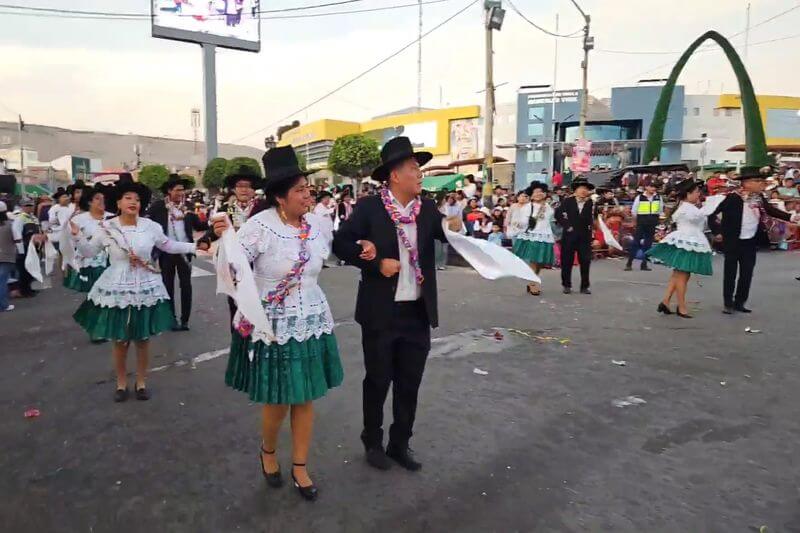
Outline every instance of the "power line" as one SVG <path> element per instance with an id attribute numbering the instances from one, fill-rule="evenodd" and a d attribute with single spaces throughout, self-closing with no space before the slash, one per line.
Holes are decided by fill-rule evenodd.
<path id="1" fill-rule="evenodd" d="M 104 16 L 111 17 L 150 18 L 153 16 L 149 13 L 129 13 L 98 11 L 91 11 L 57 8 L 24 6 L 9 4 L 0 4 L 0 8 L 25 10 L 35 12 L 42 12 L 58 14 Z M 252 12 L 253 15 L 258 14 L 278 13 L 322 8 L 360 2 L 365 0 L 338 0 L 338 1 L 312 5 L 269 10 L 261 10 Z M 197 14 L 185 14 L 177 13 L 176 16 L 193 17 Z M 218 15 L 209 15 L 224 17 L 224 14 Z"/>
<path id="2" fill-rule="evenodd" d="M 418 7 L 420 3 L 412 3 L 398 5 L 381 7 L 319 13 L 310 13 L 294 15 L 278 16 L 263 16 L 257 17 L 261 20 L 279 20 L 313 18 L 350 14 L 385 11 L 411 7 Z M 62 14 L 31 12 L 18 12 L 0 11 L 1 14 L 35 17 L 92 20 L 112 20 L 135 21 L 145 21 L 150 20 L 140 16 L 132 17 L 123 15 L 103 16 L 96 15 Z M 451 0 L 430 0 L 422 3 L 424 5 L 436 4 L 448 2 Z M 250 18 L 244 15 L 243 18 Z"/>
<path id="3" fill-rule="evenodd" d="M 372 66 L 306 105 L 281 118 L 274 121 L 263 127 L 230 141 L 232 143 L 237 143 L 247 138 L 261 133 L 288 119 L 293 117 L 319 103 L 367 75 L 403 52 L 416 44 L 420 39 L 424 38 L 448 23 L 477 3 L 480 0 L 471 0 L 468 4 L 432 28 L 404 46 Z"/>
<path id="4" fill-rule="evenodd" d="M 598 49 L 597 52 L 600 52 L 614 54 L 637 55 L 671 55 L 683 53 L 686 50 L 672 51 L 642 51 L 620 50 L 614 50 Z M 794 35 L 786 36 L 768 40 L 750 43 L 751 46 L 766 44 L 800 37 L 799 33 Z M 700 49 L 699 51 L 706 51 L 717 50 L 714 47 Z"/>
<path id="5" fill-rule="evenodd" d="M 550 31 L 538 25 L 526 17 L 516 6 L 511 0 L 507 0 L 509 4 L 516 13 L 523 19 L 528 23 L 540 31 L 546 34 L 554 37 L 567 38 L 576 38 L 580 37 L 583 32 L 583 28 L 577 30 L 569 34 L 558 34 Z"/>

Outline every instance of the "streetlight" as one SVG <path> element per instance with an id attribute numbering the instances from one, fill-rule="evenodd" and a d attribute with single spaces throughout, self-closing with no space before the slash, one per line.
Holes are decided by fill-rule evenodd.
<path id="1" fill-rule="evenodd" d="M 583 70 L 582 98 L 581 105 L 579 131 L 579 138 L 584 139 L 585 127 L 588 110 L 588 65 L 589 51 L 594 48 L 594 38 L 589 35 L 590 29 L 590 23 L 591 19 L 589 15 L 585 13 L 575 0 L 571 0 L 583 17 L 585 21 L 583 42 L 584 56 L 581 66 Z"/>
<path id="2" fill-rule="evenodd" d="M 500 0 L 485 0 L 484 7 L 485 11 L 486 85 L 485 124 L 484 161 L 484 182 L 491 183 L 492 177 L 491 165 L 493 164 L 493 130 L 495 107 L 495 86 L 493 80 L 493 53 L 492 30 L 500 31 L 503 23 L 505 12 L 502 8 Z"/>

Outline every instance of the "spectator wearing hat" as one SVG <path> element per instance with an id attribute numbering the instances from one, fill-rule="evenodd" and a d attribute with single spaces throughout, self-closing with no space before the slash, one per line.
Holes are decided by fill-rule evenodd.
<path id="1" fill-rule="evenodd" d="M 748 300 L 756 259 L 756 254 L 759 247 L 769 246 L 769 240 L 765 224 L 767 216 L 786 221 L 794 219 L 791 215 L 772 206 L 765 198 L 763 192 L 766 185 L 765 176 L 757 167 L 742 167 L 740 177 L 741 187 L 728 195 L 709 218 L 709 225 L 714 235 L 721 236 L 725 258 L 724 265 L 723 296 L 724 307 L 722 313 L 729 314 L 736 312 L 748 313 L 752 311 L 744 306 Z M 722 218 L 721 223 L 717 220 L 720 214 Z"/>
<path id="2" fill-rule="evenodd" d="M 432 200 L 421 200 L 422 174 L 420 167 L 432 159 L 430 152 L 415 152 L 408 137 L 398 137 L 386 142 L 381 151 L 381 164 L 371 176 L 384 184 L 379 195 L 363 198 L 356 206 L 350 219 L 343 223 L 334 238 L 333 249 L 337 256 L 362 271 L 354 317 L 361 326 L 366 375 L 363 384 L 363 430 L 361 434 L 368 464 L 382 471 L 391 468 L 391 459 L 404 468 L 415 472 L 422 467 L 409 448 L 416 414 L 418 393 L 431 344 L 431 327 L 438 327 L 438 312 L 434 240 L 447 241 L 442 225 L 443 215 Z M 393 423 L 390 428 L 388 448 L 383 447 L 383 414 L 386 397 L 390 386 L 393 390 Z M 461 227 L 460 219 L 450 219 L 449 224 L 455 231 Z"/>
<path id="3" fill-rule="evenodd" d="M 546 202 L 548 187 L 546 183 L 536 181 L 530 184 L 524 193 L 532 199 L 514 212 L 514 218 L 509 225 L 511 236 L 514 240 L 513 252 L 530 265 L 537 275 L 543 267 L 551 266 L 555 261 L 554 248 L 555 239 L 552 229 L 555 213 L 551 206 Z M 539 283 L 528 283 L 527 290 L 528 294 L 535 295 L 541 294 L 541 288 Z"/>
<path id="4" fill-rule="evenodd" d="M 9 302 L 9 280 L 14 269 L 16 260 L 16 249 L 12 232 L 12 223 L 9 221 L 7 204 L 0 200 L 0 312 L 11 311 L 15 308 Z"/>
<path id="5" fill-rule="evenodd" d="M 634 239 L 631 245 L 628 261 L 624 270 L 631 271 L 633 262 L 641 250 L 642 253 L 641 270 L 646 271 L 650 270 L 647 263 L 647 251 L 652 245 L 656 230 L 664 210 L 664 201 L 658 193 L 656 184 L 651 180 L 644 185 L 645 191 L 635 198 L 631 211 L 635 225 Z"/>
<path id="6" fill-rule="evenodd" d="M 570 183 L 573 195 L 565 199 L 555 210 L 555 221 L 562 226 L 563 230 L 561 245 L 561 272 L 563 292 L 569 295 L 572 291 L 572 270 L 576 252 L 579 260 L 581 280 L 580 289 L 581 294 L 591 294 L 590 285 L 590 270 L 592 255 L 591 247 L 593 239 L 593 203 L 590 197 L 591 193 L 595 186 L 583 178 L 577 178 Z"/>
<path id="7" fill-rule="evenodd" d="M 194 232 L 207 231 L 209 226 L 201 221 L 194 211 L 186 208 L 186 193 L 191 187 L 191 181 L 176 174 L 170 174 L 169 179 L 159 188 L 164 195 L 164 199 L 153 202 L 149 208 L 147 216 L 160 225 L 165 235 L 176 242 L 193 242 Z M 157 255 L 163 282 L 166 288 L 173 313 L 177 318 L 175 307 L 175 278 L 177 273 L 181 296 L 181 307 L 180 322 L 176 322 L 174 331 L 188 331 L 192 304 L 191 263 L 193 254 L 171 253 L 159 251 Z"/>
<path id="8" fill-rule="evenodd" d="M 333 195 L 327 191 L 321 191 L 316 198 L 316 204 L 313 211 L 316 215 L 329 218 L 333 223 L 336 213 L 336 205 L 333 199 Z"/>
<path id="9" fill-rule="evenodd" d="M 336 339 L 333 333 L 334 321 L 325 295 L 318 282 L 323 263 L 330 251 L 332 236 L 332 223 L 329 217 L 308 213 L 311 197 L 308 189 L 307 172 L 300 169 L 294 149 L 290 146 L 273 148 L 264 154 L 266 209 L 251 217 L 237 232 L 237 239 L 245 255 L 252 263 L 264 312 L 274 334 L 274 341 L 254 340 L 244 326 L 233 336 L 225 378 L 226 385 L 247 394 L 250 401 L 261 404 L 262 420 L 261 469 L 268 486 L 277 488 L 284 484 L 276 456 L 280 428 L 288 413 L 291 418 L 292 442 L 292 481 L 302 497 L 314 501 L 319 494 L 306 468 L 310 448 L 314 414 L 313 403 L 341 384 L 343 375 Z M 220 234 L 227 226 L 227 220 L 214 222 L 214 232 Z"/>
<path id="10" fill-rule="evenodd" d="M 41 227 L 37 218 L 33 215 L 35 204 L 34 200 L 29 198 L 23 198 L 20 202 L 20 213 L 17 215 L 12 224 L 12 234 L 16 249 L 16 262 L 18 277 L 18 285 L 21 296 L 26 298 L 36 296 L 37 291 L 31 288 L 33 278 L 26 268 L 25 263 L 26 254 L 30 241 L 33 240 L 35 244 L 44 243 L 45 237 L 41 231 Z"/>
<path id="11" fill-rule="evenodd" d="M 70 202 L 71 187 L 69 191 L 62 188 L 58 188 L 52 197 L 56 204 L 51 207 L 48 212 L 48 230 L 53 236 L 53 240 L 54 246 L 58 249 L 60 245 L 60 237 L 62 229 L 66 226 L 69 220 L 75 211 L 76 205 Z"/>
<path id="12" fill-rule="evenodd" d="M 72 217 L 68 223 L 73 237 L 73 242 L 78 241 L 81 237 L 87 238 L 95 233 L 100 225 L 105 219 L 114 217 L 112 213 L 106 212 L 106 196 L 111 194 L 111 188 L 98 183 L 93 187 L 87 187 L 83 192 L 79 202 L 80 212 Z M 87 294 L 108 265 L 108 252 L 104 249 L 95 255 L 84 256 L 80 250 L 76 250 L 74 262 L 78 269 L 68 268 L 64 278 L 64 287 Z"/>

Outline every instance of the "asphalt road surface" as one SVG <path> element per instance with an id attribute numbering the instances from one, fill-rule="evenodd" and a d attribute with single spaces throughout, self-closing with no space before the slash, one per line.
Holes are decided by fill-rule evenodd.
<path id="1" fill-rule="evenodd" d="M 623 273 L 620 261 L 593 264 L 593 296 L 560 294 L 557 272 L 544 272 L 544 296 L 529 297 L 518 280 L 490 282 L 463 268 L 439 273 L 442 326 L 437 331 L 422 387 L 413 447 L 425 466 L 421 472 L 371 470 L 365 463 L 360 443 L 362 366 L 359 327 L 352 321 L 357 273 L 349 268 L 327 269 L 321 277 L 338 324 L 336 331 L 345 370 L 345 383 L 315 404 L 317 416 L 309 469 L 321 492 L 317 503 L 303 502 L 292 486 L 268 490 L 259 471 L 260 408 L 223 384 L 228 339 L 226 302 L 213 294 L 215 282 L 209 263 L 198 261 L 191 333 L 167 333 L 153 340 L 150 402 L 112 403 L 114 384 L 109 345 L 91 345 L 70 316 L 83 297 L 58 287 L 18 304 L 17 310 L 0 317 L 0 530 L 8 532 L 417 532 L 573 532 L 582 531 L 681 532 L 800 531 L 798 477 L 800 430 L 800 390 L 798 318 L 800 255 L 793 253 L 760 254 L 750 303 L 755 314 L 721 315 L 721 258 L 715 258 L 715 276 L 689 286 L 695 320 L 660 316 L 654 312 L 669 271 Z M 287 473 L 290 465 L 288 426 L 281 435 L 280 462 Z M 25 419 L 22 414 L 33 406 L 41 411 L 39 418 Z"/>

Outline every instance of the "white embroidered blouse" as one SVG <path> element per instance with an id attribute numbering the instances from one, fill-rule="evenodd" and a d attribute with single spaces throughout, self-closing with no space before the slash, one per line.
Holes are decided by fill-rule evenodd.
<path id="1" fill-rule="evenodd" d="M 88 212 L 82 212 L 72 218 L 71 222 L 78 227 L 79 233 L 75 240 L 79 241 L 81 237 L 88 238 L 95 232 L 102 221 L 96 219 Z M 75 256 L 75 260 L 79 268 L 106 266 L 108 262 L 108 252 L 103 248 L 100 252 L 93 256 L 85 257 L 78 249 Z M 104 219 L 108 219 L 114 216 L 110 213 L 104 213 Z"/>
<path id="2" fill-rule="evenodd" d="M 103 273 L 89 292 L 88 299 L 102 307 L 149 307 L 169 298 L 160 273 L 141 266 L 132 267 L 127 250 L 133 251 L 142 260 L 151 260 L 152 252 L 154 247 L 171 254 L 182 254 L 195 253 L 196 247 L 194 243 L 182 243 L 167 238 L 159 224 L 147 218 L 138 217 L 136 225 L 121 225 L 117 216 L 98 225 L 93 232 L 85 237 L 81 235 L 78 242 L 78 252 L 85 256 L 94 256 L 105 250 L 108 254 L 110 265 Z"/>
<path id="3" fill-rule="evenodd" d="M 701 208 L 683 200 L 671 217 L 673 222 L 677 225 L 677 229 L 669 233 L 660 243 L 669 244 L 688 251 L 700 253 L 712 253 L 712 249 L 704 232 L 707 217 L 711 215 L 724 199 L 724 195 L 708 196 Z"/>
<path id="4" fill-rule="evenodd" d="M 324 262 L 330 253 L 332 240 L 332 222 L 329 217 L 322 217 L 312 213 L 305 215 L 310 228 L 307 244 L 309 259 L 304 268 L 300 283 L 291 289 L 282 305 L 267 304 L 264 300 L 268 293 L 275 288 L 298 260 L 300 249 L 299 229 L 283 223 L 274 208 L 261 212 L 248 219 L 236 235 L 247 257 L 253 264 L 253 271 L 266 314 L 278 344 L 286 344 L 291 338 L 301 342 L 333 331 L 334 321 L 325 295 L 317 282 Z"/>
<path id="5" fill-rule="evenodd" d="M 551 223 L 554 221 L 554 209 L 547 203 L 538 204 L 530 202 L 511 211 L 511 217 L 508 230 L 509 237 L 514 238 L 538 242 L 554 243 L 555 241 Z M 536 219 L 536 223 L 533 228 L 529 228 L 531 216 Z M 539 213 L 544 208 L 544 217 L 538 218 Z"/>

